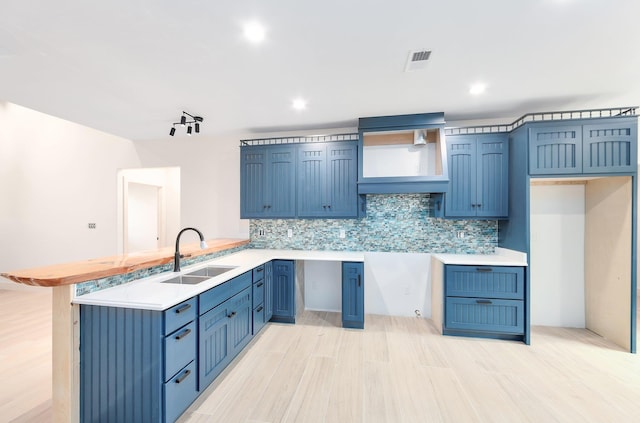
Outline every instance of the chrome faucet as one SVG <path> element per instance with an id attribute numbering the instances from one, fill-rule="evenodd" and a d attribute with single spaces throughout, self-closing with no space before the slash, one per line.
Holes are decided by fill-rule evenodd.
<path id="1" fill-rule="evenodd" d="M 179 244 L 180 238 L 183 233 L 188 230 L 192 230 L 196 232 L 199 236 L 200 240 L 200 248 L 203 249 L 207 248 L 207 245 L 204 239 L 203 235 L 197 228 L 188 227 L 181 230 L 178 234 L 176 240 L 175 252 L 174 257 L 174 267 L 173 272 L 180 272 L 180 260 L 183 256 L 179 253 Z"/>

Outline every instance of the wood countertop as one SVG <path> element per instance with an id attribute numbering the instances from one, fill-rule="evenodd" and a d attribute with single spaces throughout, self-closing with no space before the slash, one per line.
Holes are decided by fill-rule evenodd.
<path id="1" fill-rule="evenodd" d="M 1 276 L 18 283 L 35 286 L 50 287 L 80 283 L 101 278 L 129 273 L 138 270 L 173 262 L 174 252 L 174 247 L 166 247 L 161 249 L 140 252 L 127 255 L 114 256 L 69 263 L 2 273 Z M 248 244 L 249 239 L 213 239 L 207 241 L 208 248 L 200 249 L 198 242 L 181 245 L 180 251 L 184 258 L 195 257 L 238 247 Z"/>

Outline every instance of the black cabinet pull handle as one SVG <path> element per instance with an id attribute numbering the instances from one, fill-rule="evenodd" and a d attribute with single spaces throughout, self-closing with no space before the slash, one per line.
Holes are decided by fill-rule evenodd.
<path id="1" fill-rule="evenodd" d="M 490 300 L 483 300 L 480 299 L 476 300 L 476 303 L 479 304 L 492 304 L 492 301 Z"/>
<path id="2" fill-rule="evenodd" d="M 477 204 L 477 207 L 482 207 L 482 204 L 478 203 L 480 204 Z"/>
<path id="3" fill-rule="evenodd" d="M 174 337 L 176 338 L 174 339 L 179 340 L 183 338 L 189 334 L 191 333 L 191 329 L 186 329 L 186 330 L 179 334 Z"/>
<path id="4" fill-rule="evenodd" d="M 191 304 L 186 304 L 175 310 L 176 315 L 177 314 L 179 314 L 188 310 L 191 308 Z"/>
<path id="5" fill-rule="evenodd" d="M 229 318 L 235 317 L 234 316 L 236 315 L 236 311 L 234 311 L 227 316 Z"/>
<path id="6" fill-rule="evenodd" d="M 263 272 L 264 270 L 264 268 L 262 267 L 260 268 L 259 268 L 255 271 L 258 273 Z"/>
<path id="7" fill-rule="evenodd" d="M 182 375 L 175 380 L 175 383 L 180 383 L 186 379 L 191 373 L 191 370 L 186 370 L 183 375 Z"/>
<path id="8" fill-rule="evenodd" d="M 260 312 L 263 310 L 263 306 L 261 306 L 257 308 L 256 311 L 257 312 L 259 313 Z"/>
<path id="9" fill-rule="evenodd" d="M 357 279 L 358 287 L 362 286 L 361 285 L 361 276 L 362 275 L 358 274 Z"/>
<path id="10" fill-rule="evenodd" d="M 471 205 L 474 209 L 477 205 L 478 204 L 471 204 Z"/>
<path id="11" fill-rule="evenodd" d="M 476 270 L 478 272 L 492 272 L 493 270 L 493 269 L 489 267 L 485 267 L 481 268 L 482 267 L 477 267 Z"/>
<path id="12" fill-rule="evenodd" d="M 258 282 L 260 283 L 256 284 L 256 288 L 257 286 L 258 288 L 262 286 L 263 284 L 263 282 Z"/>

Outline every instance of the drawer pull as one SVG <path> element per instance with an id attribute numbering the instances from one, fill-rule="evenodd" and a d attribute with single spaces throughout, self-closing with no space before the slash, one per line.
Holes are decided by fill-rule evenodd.
<path id="1" fill-rule="evenodd" d="M 180 340 L 185 337 L 191 333 L 191 329 L 186 329 L 181 333 L 175 336 L 176 341 L 177 340 Z"/>
<path id="2" fill-rule="evenodd" d="M 483 300 L 480 299 L 476 300 L 476 303 L 479 304 L 492 304 L 492 301 L 490 300 Z"/>
<path id="3" fill-rule="evenodd" d="M 180 383 L 186 379 L 191 373 L 191 370 L 186 370 L 183 375 L 175 379 L 175 383 Z"/>
<path id="4" fill-rule="evenodd" d="M 263 310 L 263 306 L 261 306 L 257 308 L 256 311 L 257 312 L 259 313 L 260 312 Z"/>
<path id="5" fill-rule="evenodd" d="M 176 315 L 177 314 L 179 314 L 188 310 L 191 308 L 191 304 L 186 304 L 175 310 Z"/>
<path id="6" fill-rule="evenodd" d="M 478 272 L 491 272 L 493 269 L 489 267 L 477 267 L 476 270 Z"/>
<path id="7" fill-rule="evenodd" d="M 234 311 L 227 316 L 229 318 L 235 317 L 234 316 L 236 315 L 236 311 Z"/>
<path id="8" fill-rule="evenodd" d="M 258 273 L 263 272 L 264 270 L 264 268 L 262 267 L 260 268 L 259 268 L 255 271 Z"/>
<path id="9" fill-rule="evenodd" d="M 362 286 L 361 285 L 361 276 L 362 275 L 358 274 L 357 279 L 358 287 Z"/>
<path id="10" fill-rule="evenodd" d="M 259 282 L 261 283 L 256 284 L 257 289 L 258 288 L 262 286 L 263 286 L 263 282 Z"/>

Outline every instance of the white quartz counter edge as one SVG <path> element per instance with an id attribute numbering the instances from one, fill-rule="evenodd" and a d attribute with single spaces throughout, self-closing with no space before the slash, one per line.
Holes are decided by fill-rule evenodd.
<path id="1" fill-rule="evenodd" d="M 262 264 L 275 259 L 298 260 L 341 261 L 364 262 L 364 253 L 360 252 L 278 250 L 261 250 L 254 249 L 242 251 L 191 266 L 182 268 L 181 275 L 208 266 L 236 266 L 232 270 L 195 285 L 174 284 L 162 282 L 176 276 L 179 273 L 169 272 L 133 281 L 129 283 L 76 297 L 72 303 L 79 304 L 131 308 L 163 311 L 246 272 Z"/>
<path id="2" fill-rule="evenodd" d="M 526 253 L 516 251 L 502 248 L 496 248 L 496 253 L 491 255 L 475 255 L 471 254 L 467 255 L 463 254 L 433 254 L 433 257 L 445 264 L 462 265 L 475 265 L 498 266 L 527 266 L 527 257 Z"/>

